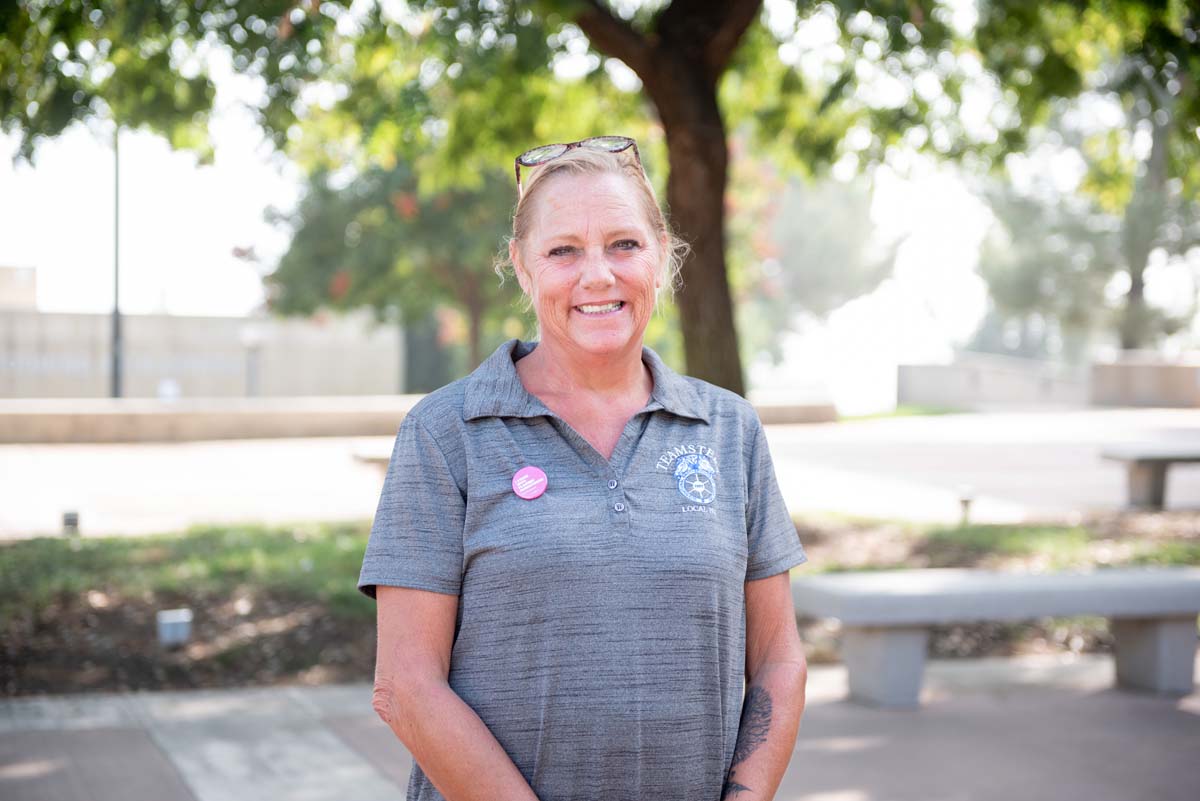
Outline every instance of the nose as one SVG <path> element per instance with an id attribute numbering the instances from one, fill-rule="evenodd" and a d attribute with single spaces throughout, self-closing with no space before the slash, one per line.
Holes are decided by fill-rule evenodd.
<path id="1" fill-rule="evenodd" d="M 602 249 L 598 253 L 595 249 L 589 248 L 585 251 L 580 278 L 580 285 L 582 289 L 597 289 L 612 286 L 615 282 L 615 276 Z"/>

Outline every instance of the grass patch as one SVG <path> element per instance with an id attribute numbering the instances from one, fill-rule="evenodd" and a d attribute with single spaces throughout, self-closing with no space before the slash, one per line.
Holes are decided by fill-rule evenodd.
<path id="1" fill-rule="evenodd" d="M 283 594 L 298 601 L 320 601 L 332 615 L 361 620 L 374 619 L 375 605 L 357 591 L 356 584 L 369 532 L 368 522 L 272 527 L 256 525 L 193 528 L 184 533 L 136 537 L 78 538 L 37 538 L 0 545 L 0 619 L 44 609 L 65 595 L 79 597 L 92 589 L 119 597 L 171 596 L 228 598 L 240 590 Z M 1096 565 L 1095 542 L 1085 526 L 1034 524 L 949 527 L 905 521 L 889 521 L 830 514 L 798 520 L 802 540 L 809 530 L 812 561 L 796 568 L 801 573 L 893 569 L 924 565 L 935 567 L 971 567 L 991 559 L 1035 559 L 1047 569 L 1064 569 Z M 1132 565 L 1200 565 L 1200 540 L 1169 539 L 1136 541 L 1112 563 Z M 867 558 L 857 563 L 849 551 L 826 550 L 851 530 L 870 532 L 883 526 L 901 534 L 909 557 L 894 561 Z"/>
<path id="2" fill-rule="evenodd" d="M 1192 541 L 1165 541 L 1148 543 L 1144 545 L 1129 559 L 1128 564 L 1137 565 L 1162 565 L 1195 566 L 1200 565 L 1200 542 Z"/>
<path id="3" fill-rule="evenodd" d="M 1103 521 L 1070 525 L 1065 523 L 983 524 L 957 526 L 911 521 L 863 518 L 841 514 L 819 513 L 796 519 L 798 533 L 811 559 L 797 568 L 798 574 L 916 568 L 981 568 L 1017 571 L 1070 570 L 1140 565 L 1200 565 L 1200 537 L 1191 535 L 1186 519 L 1174 523 L 1153 537 L 1142 536 L 1134 527 L 1118 532 Z"/>
<path id="4" fill-rule="evenodd" d="M 880 572 L 893 571 L 905 567 L 892 564 L 879 564 L 875 563 L 861 564 L 847 564 L 839 562 L 829 562 L 814 570 L 802 570 L 808 565 L 803 565 L 793 569 L 799 576 L 805 573 L 831 573 L 854 572 Z"/>
<path id="5" fill-rule="evenodd" d="M 816 509 L 807 511 L 801 516 L 794 517 L 793 521 L 799 531 L 810 530 L 819 531 L 832 528 L 841 529 L 851 529 L 859 531 L 877 530 L 886 527 L 915 536 L 925 536 L 933 524 L 901 519 L 875 517 L 834 510 L 825 510 Z"/>
<path id="6" fill-rule="evenodd" d="M 949 528 L 935 528 L 925 533 L 923 549 L 936 562 L 955 562 L 970 563 L 988 556 L 1011 557 L 1042 557 L 1051 567 L 1060 568 L 1089 562 L 1089 532 L 1081 526 L 1045 525 L 1015 525 L 991 524 Z"/>
<path id="7" fill-rule="evenodd" d="M 128 597 L 147 595 L 228 596 L 241 587 L 280 592 L 327 604 L 331 613 L 352 617 L 374 617 L 374 606 L 355 586 L 370 529 L 366 522 L 273 528 L 259 525 L 193 528 L 182 534 L 77 539 L 39 538 L 0 545 L 0 619 L 23 610 L 44 608 L 61 595 L 77 595 L 92 590 Z"/>

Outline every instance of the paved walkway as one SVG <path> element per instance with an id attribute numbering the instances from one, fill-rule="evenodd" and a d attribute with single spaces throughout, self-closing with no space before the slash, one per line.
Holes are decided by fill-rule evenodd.
<path id="1" fill-rule="evenodd" d="M 1124 467 L 1098 458 L 1103 444 L 1135 440 L 1193 441 L 1200 444 L 1200 410 L 1097 409 L 1065 412 L 992 413 L 880 419 L 827 424 L 767 426 L 768 436 L 784 496 L 792 513 L 833 512 L 855 515 L 952 522 L 959 518 L 959 487 L 970 484 L 975 495 L 973 520 L 1000 522 L 1047 516 L 1063 517 L 1088 509 L 1116 509 L 1126 502 Z M 129 445 L 0 445 L 0 539 L 58 533 L 64 510 L 78 510 L 84 535 L 177 531 L 195 523 L 251 521 L 282 523 L 297 521 L 371 519 L 378 501 L 382 478 L 377 470 L 352 459 L 356 448 L 391 449 L 391 437 L 219 441 Z M 1200 465 L 1176 465 L 1168 474 L 1167 507 L 1200 509 Z"/>
<path id="2" fill-rule="evenodd" d="M 1114 443 L 1147 441 L 1190 442 L 1200 449 L 1200 410 L 1168 409 L 1086 409 L 1074 411 L 985 413 L 874 419 L 835 424 L 768 427 L 769 441 L 787 504 L 793 513 L 832 511 L 865 516 L 957 523 L 960 513 L 959 496 L 964 485 L 974 495 L 971 518 L 980 522 L 1014 522 L 1029 519 L 1068 519 L 1085 511 L 1109 511 L 1123 507 L 1127 500 L 1126 473 L 1123 464 L 1100 459 L 1101 448 Z M 1200 464 L 1182 464 L 1169 468 L 1166 504 L 1169 509 L 1200 510 Z"/>
<path id="3" fill-rule="evenodd" d="M 777 801 L 1010 801 L 1015 798 L 1091 801 L 1194 801 L 1200 777 L 1200 692 L 1176 699 L 1112 690 L 1113 666 L 1109 657 L 1049 657 L 930 662 L 921 709 L 887 710 L 844 701 L 845 673 L 841 666 L 811 667 L 807 704 L 797 745 Z M 371 710 L 369 685 L 48 697 L 0 701 L 0 798 L 10 801 L 194 801 L 394 801 L 403 797 L 412 759 Z"/>

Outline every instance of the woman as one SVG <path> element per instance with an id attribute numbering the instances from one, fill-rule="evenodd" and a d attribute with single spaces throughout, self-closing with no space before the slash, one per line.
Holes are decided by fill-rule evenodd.
<path id="1" fill-rule="evenodd" d="M 679 244 L 668 229 L 631 138 L 603 137 L 528 151 L 516 160 L 519 197 L 509 252 L 517 278 L 536 312 L 541 334 L 536 342 L 508 341 L 470 375 L 424 397 L 400 425 L 358 584 L 378 602 L 378 640 L 374 708 L 414 756 L 408 800 L 691 801 L 771 799 L 790 758 L 804 703 L 806 665 L 792 610 L 787 570 L 807 560 L 777 487 L 761 424 L 748 402 L 733 393 L 671 371 L 642 340 L 658 294 L 672 280 Z"/>

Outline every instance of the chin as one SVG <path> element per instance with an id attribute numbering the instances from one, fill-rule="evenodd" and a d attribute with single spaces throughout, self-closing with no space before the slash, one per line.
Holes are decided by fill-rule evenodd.
<path id="1" fill-rule="evenodd" d="M 642 332 L 628 329 L 618 331 L 592 332 L 577 332 L 571 338 L 571 343 L 580 350 L 594 354 L 616 353 L 626 349 L 635 341 L 640 345 Z"/>

